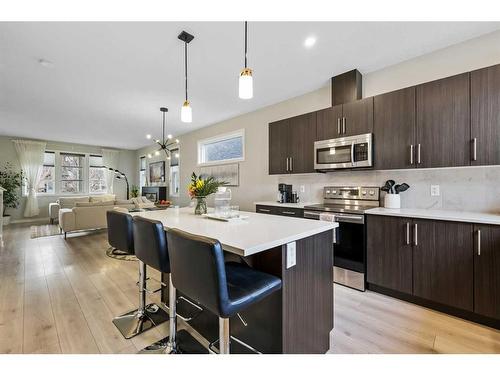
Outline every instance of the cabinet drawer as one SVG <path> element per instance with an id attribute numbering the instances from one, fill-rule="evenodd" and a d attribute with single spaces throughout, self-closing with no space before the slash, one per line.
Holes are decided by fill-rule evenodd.
<path id="1" fill-rule="evenodd" d="M 293 208 L 283 207 L 276 207 L 276 214 L 284 216 L 297 217 L 303 218 L 304 214 L 302 209 Z"/>
<path id="2" fill-rule="evenodd" d="M 258 213 L 269 214 L 278 215 L 276 208 L 276 207 L 271 206 L 257 205 L 256 208 L 256 212 Z"/>

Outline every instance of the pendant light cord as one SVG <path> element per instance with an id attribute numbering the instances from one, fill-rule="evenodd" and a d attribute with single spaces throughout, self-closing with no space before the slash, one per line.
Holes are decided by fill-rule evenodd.
<path id="1" fill-rule="evenodd" d="M 163 116 L 162 127 L 162 144 L 165 144 L 165 112 L 162 112 Z"/>
<path id="2" fill-rule="evenodd" d="M 247 67 L 247 21 L 245 21 L 245 70 Z"/>
<path id="3" fill-rule="evenodd" d="M 189 100 L 188 99 L 188 85 L 187 68 L 187 58 L 188 60 L 187 51 L 187 42 L 185 42 L 185 101 Z"/>

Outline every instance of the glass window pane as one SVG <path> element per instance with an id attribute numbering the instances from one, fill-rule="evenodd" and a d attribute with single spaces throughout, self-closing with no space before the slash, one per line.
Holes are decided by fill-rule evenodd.
<path id="1" fill-rule="evenodd" d="M 37 193 L 48 194 L 54 194 L 54 176 L 55 168 L 50 166 L 44 166 L 42 172 L 40 180 L 37 186 Z"/>
<path id="2" fill-rule="evenodd" d="M 146 157 L 141 157 L 140 160 L 140 170 L 146 170 Z"/>
<path id="3" fill-rule="evenodd" d="M 146 184 L 146 172 L 147 171 L 144 170 L 140 171 L 139 182 L 141 190 Z"/>
<path id="4" fill-rule="evenodd" d="M 83 165 L 83 161 L 84 157 L 83 155 L 71 154 L 67 154 L 61 153 L 61 165 L 65 166 L 82 167 Z"/>
<path id="5" fill-rule="evenodd" d="M 103 165 L 103 163 L 102 156 L 94 155 L 90 155 L 89 158 L 89 166 L 92 167 L 102 167 Z"/>
<path id="6" fill-rule="evenodd" d="M 105 173 L 105 168 L 99 167 L 89 167 L 89 189 L 90 193 L 103 193 L 107 191 Z"/>
<path id="7" fill-rule="evenodd" d="M 47 166 L 54 166 L 55 164 L 55 153 L 51 152 L 45 152 L 44 155 L 44 160 L 43 164 Z"/>
<path id="8" fill-rule="evenodd" d="M 237 136 L 232 138 L 205 144 L 202 146 L 203 148 L 202 152 L 204 157 L 202 159 L 203 162 L 209 162 L 226 160 L 239 158 L 243 157 L 243 136 Z"/>
<path id="9" fill-rule="evenodd" d="M 170 167 L 177 166 L 179 165 L 179 150 L 177 147 L 176 149 L 172 149 L 171 152 Z"/>
<path id="10" fill-rule="evenodd" d="M 82 178 L 82 172 L 81 168 L 75 167 L 62 167 L 61 170 L 61 179 L 64 180 L 81 180 Z"/>
<path id="11" fill-rule="evenodd" d="M 61 192 L 64 193 L 79 193 L 83 191 L 83 181 L 61 181 Z"/>

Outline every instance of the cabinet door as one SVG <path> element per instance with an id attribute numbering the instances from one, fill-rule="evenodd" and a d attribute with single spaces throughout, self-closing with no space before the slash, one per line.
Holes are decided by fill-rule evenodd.
<path id="1" fill-rule="evenodd" d="M 373 133 L 373 97 L 368 98 L 348 103 L 343 105 L 343 116 L 345 119 L 345 128 L 342 136 L 349 136 L 369 133 Z"/>
<path id="2" fill-rule="evenodd" d="M 316 136 L 316 140 L 324 140 L 342 137 L 341 130 L 341 126 L 340 122 L 342 115 L 342 105 L 338 105 L 333 107 L 327 108 L 316 112 L 317 118 Z"/>
<path id="3" fill-rule="evenodd" d="M 414 295 L 435 302 L 469 311 L 473 311 L 473 225 L 466 223 L 447 222 L 439 221 L 414 219 L 414 235 L 416 240 L 413 249 L 413 287 Z"/>
<path id="4" fill-rule="evenodd" d="M 275 122 L 269 124 L 269 174 L 283 174 L 288 173 L 287 166 L 287 159 L 289 156 L 289 119 L 286 119 Z"/>
<path id="5" fill-rule="evenodd" d="M 408 294 L 412 294 L 412 252 L 410 226 L 411 226 L 411 219 L 383 216 L 367 215 L 367 281 L 371 283 L 397 291 L 403 292 Z"/>
<path id="6" fill-rule="evenodd" d="M 491 318 L 500 319 L 500 227 L 487 225 L 476 225 L 474 252 L 474 312 Z"/>
<path id="7" fill-rule="evenodd" d="M 314 172 L 314 143 L 316 139 L 316 113 L 314 112 L 290 118 L 289 134 L 290 144 L 289 142 L 290 168 L 290 173 L 309 173 Z"/>
<path id="8" fill-rule="evenodd" d="M 491 67 L 471 72 L 471 134 L 472 150 L 471 165 L 491 165 L 500 164 L 500 131 L 500 65 L 496 65 Z"/>
<path id="9" fill-rule="evenodd" d="M 374 160 L 376 169 L 396 169 L 411 168 L 415 166 L 414 151 L 413 147 L 415 143 L 415 87 L 411 87 L 405 89 L 399 90 L 374 97 Z"/>
<path id="10" fill-rule="evenodd" d="M 417 167 L 443 167 L 464 166 L 470 164 L 470 114 L 469 73 L 466 73 L 420 85 L 416 87 L 417 102 L 417 152 L 420 144 L 420 161 Z"/>

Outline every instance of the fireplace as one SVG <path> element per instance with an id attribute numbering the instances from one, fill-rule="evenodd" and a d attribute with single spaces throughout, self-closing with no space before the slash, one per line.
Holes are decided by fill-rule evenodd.
<path id="1" fill-rule="evenodd" d="M 142 190 L 142 196 L 144 196 L 149 200 L 155 202 L 168 199 L 167 198 L 167 187 L 165 186 L 147 186 L 143 187 L 142 186 L 141 192 Z"/>

